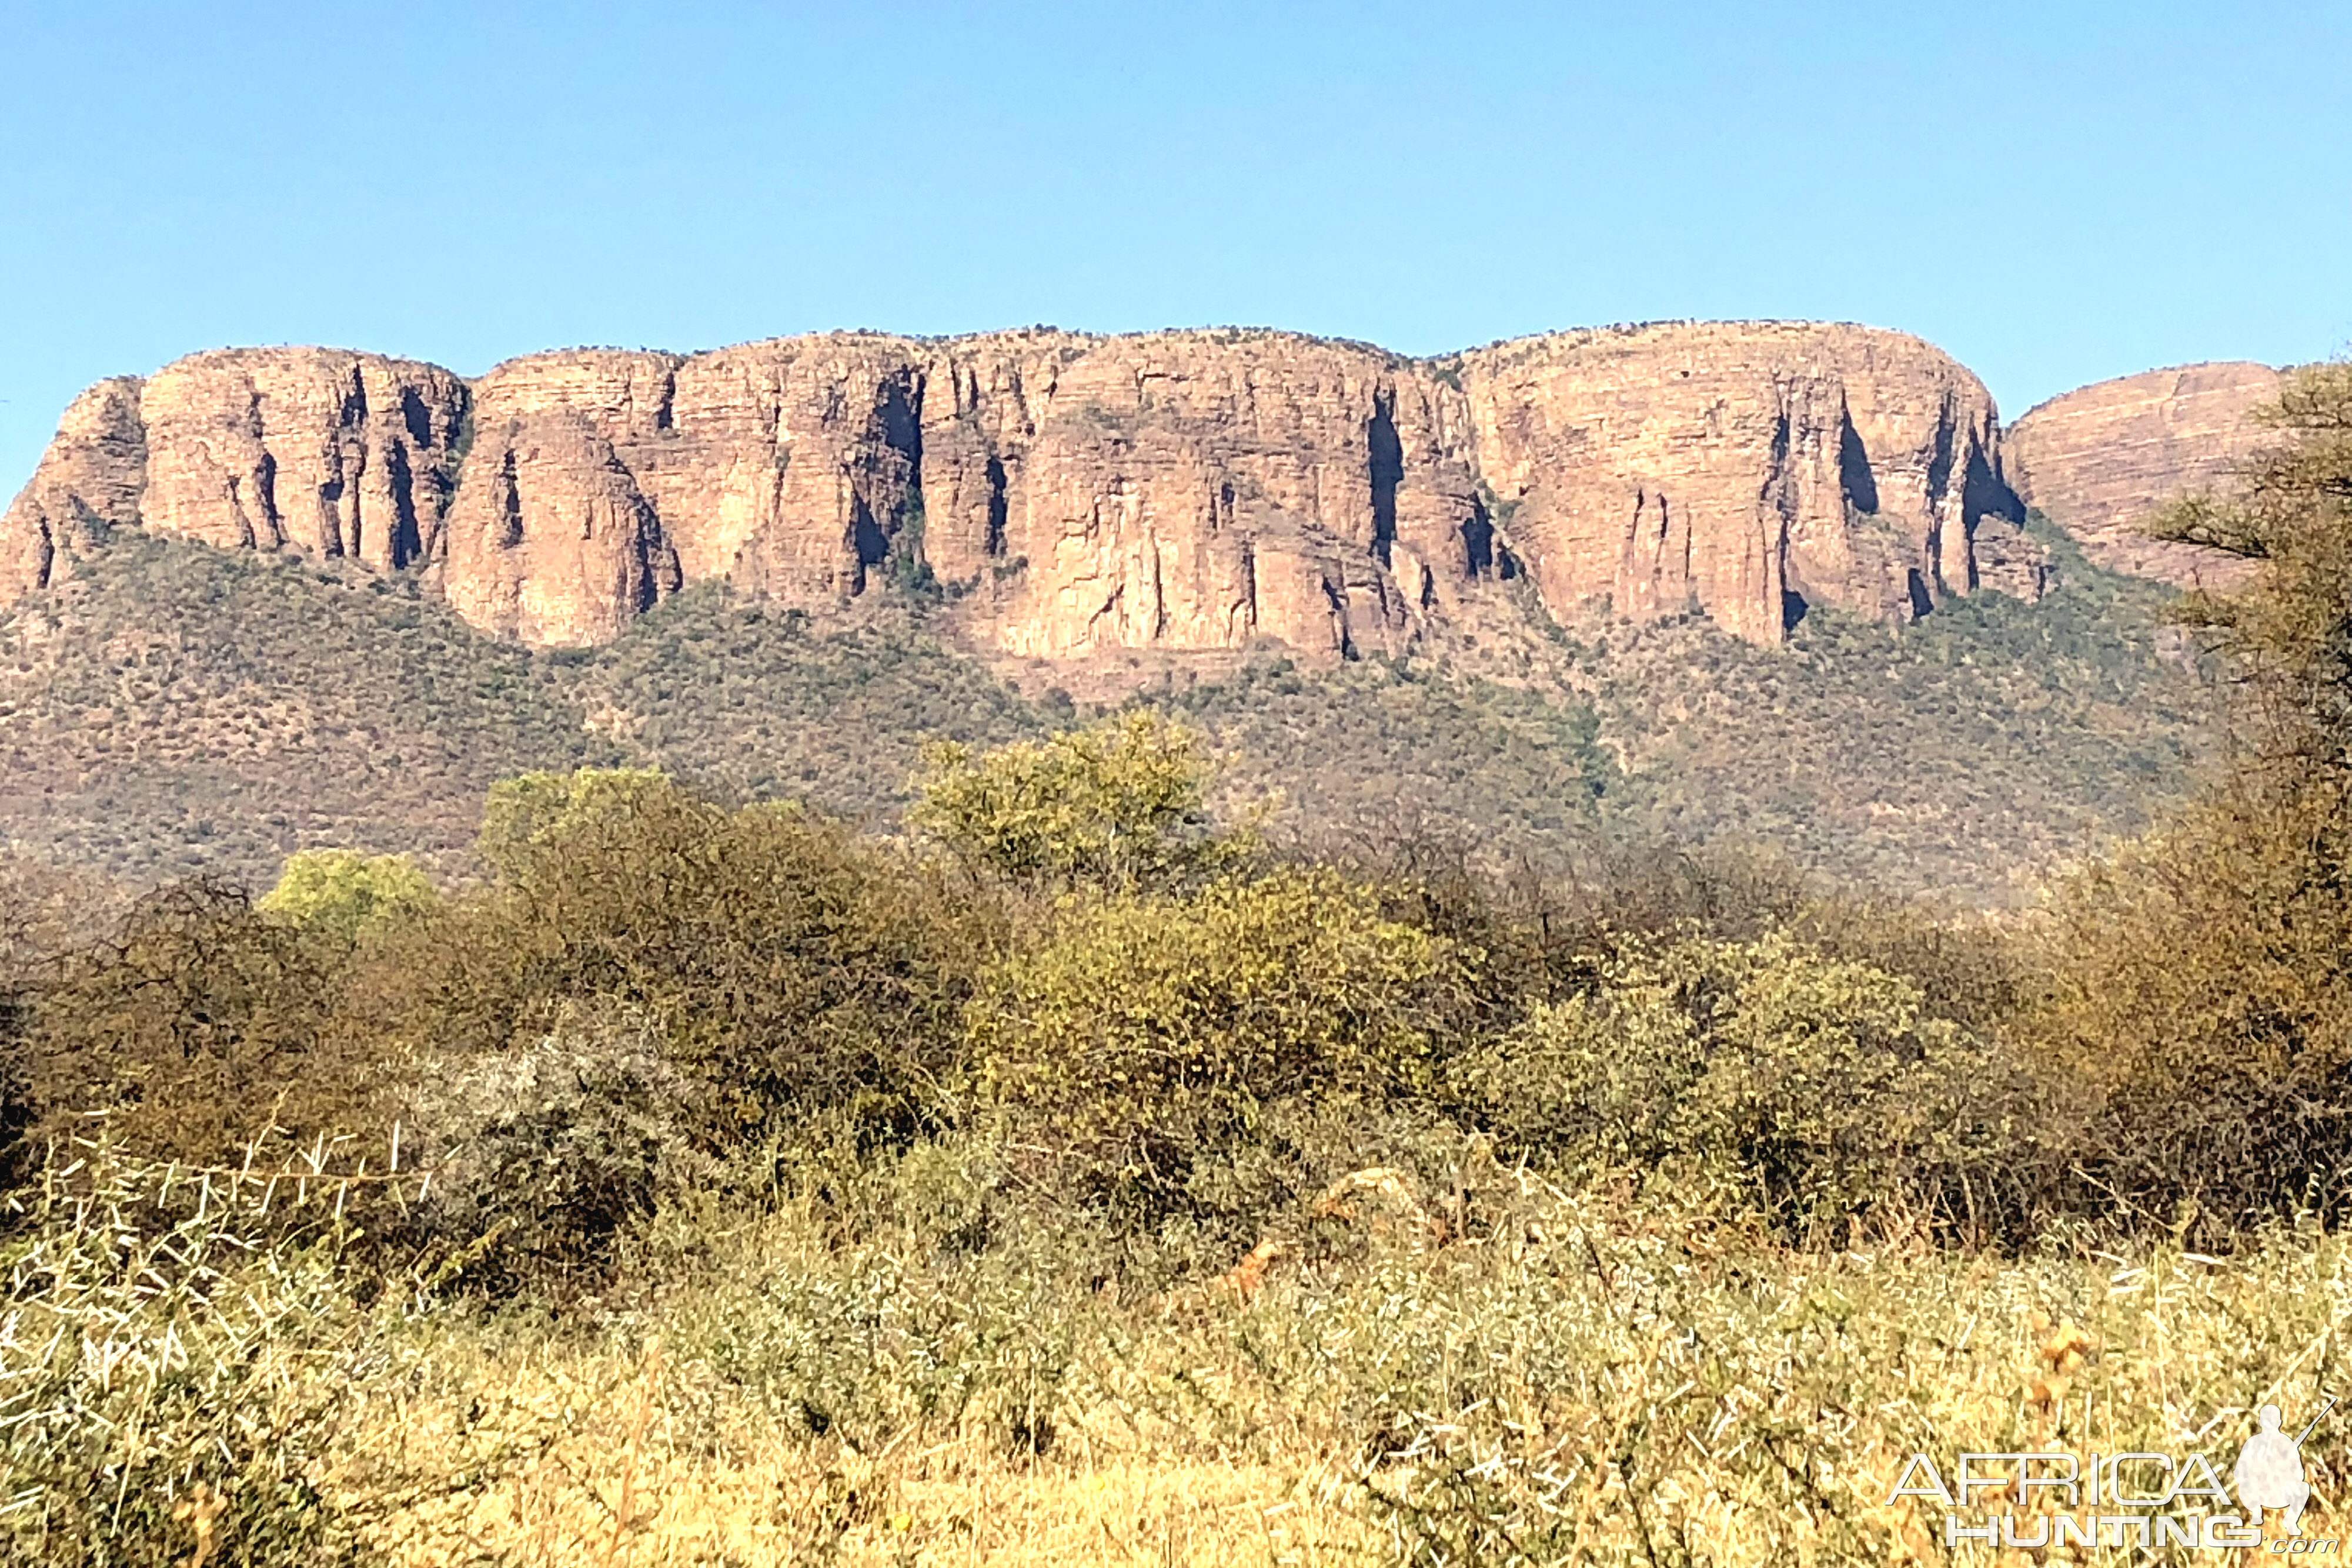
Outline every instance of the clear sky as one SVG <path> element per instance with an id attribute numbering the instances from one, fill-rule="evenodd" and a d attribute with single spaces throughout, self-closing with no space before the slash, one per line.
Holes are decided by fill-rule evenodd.
<path id="1" fill-rule="evenodd" d="M 470 375 L 511 354 L 578 342 L 688 349 L 834 326 L 938 334 L 1039 321 L 1098 331 L 1235 322 L 1359 338 L 1419 355 L 1562 326 L 1684 317 L 1849 319 L 1921 333 L 1981 373 L 2007 413 L 2084 382 L 2199 358 L 2319 359 L 2352 341 L 2352 4 L 2137 3 L 1500 5 L 1475 3 L 1022 5 L 467 4 L 0 3 L 0 497 L 14 492 L 79 386 L 219 344 L 324 342 L 430 359 Z"/>

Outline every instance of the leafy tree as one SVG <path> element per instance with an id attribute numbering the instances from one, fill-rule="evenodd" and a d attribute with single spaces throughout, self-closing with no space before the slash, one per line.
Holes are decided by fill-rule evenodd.
<path id="1" fill-rule="evenodd" d="M 1097 904 L 1070 905 L 1046 942 L 998 966 L 971 1010 L 972 1044 L 986 1085 L 1011 1123 L 1013 1143 L 1045 1153 L 1055 1175 L 1080 1193 L 1144 1223 L 1205 1207 L 1200 1177 L 1251 1138 L 1271 1113 L 1303 1102 L 1373 1107 L 1426 1092 L 1445 1021 L 1475 956 L 1428 933 L 1381 916 L 1373 894 L 1326 871 L 1292 870 L 1257 880 L 1218 879 L 1186 899 L 1125 894 Z"/>
<path id="2" fill-rule="evenodd" d="M 259 910 L 304 930 L 349 944 L 394 922 L 413 918 L 429 909 L 438 898 L 436 888 L 409 855 L 368 855 L 350 850 L 330 849 L 300 852 L 288 858 L 277 885 L 257 904 Z"/>
<path id="3" fill-rule="evenodd" d="M 477 852 L 493 873 L 511 882 L 526 877 L 535 864 L 544 863 L 546 847 L 598 821 L 625 822 L 639 804 L 675 794 L 673 782 L 659 770 L 636 768 L 583 768 L 568 772 L 535 771 L 494 782 L 485 800 Z"/>
<path id="4" fill-rule="evenodd" d="M 1215 831 L 1204 797 L 1214 768 L 1200 734 L 1146 708 L 1034 742 L 1017 743 L 977 758 L 961 744 L 928 747 L 908 822 L 980 865 L 1017 883 L 1053 889 L 1087 883 L 1118 890 L 1163 886 L 1192 881 L 1232 863 L 1243 846 Z"/>
<path id="5" fill-rule="evenodd" d="M 2242 589 L 2191 593 L 2179 614 L 2209 637 L 2239 695 L 2231 766 L 2206 797 L 2164 831 L 2084 868 L 2057 886 L 2047 913 L 2054 982 L 2033 1023 L 2057 1073 L 2099 1097 L 2092 1155 L 2102 1186 L 2156 1216 L 2221 1239 L 2252 1220 L 2304 1207 L 2336 1217 L 2352 1212 L 2352 365 L 2326 365 L 2294 375 L 2267 417 L 2279 440 L 2243 468 L 2232 493 L 2180 503 L 2160 525 L 2165 537 L 2209 545 L 2258 564 Z"/>

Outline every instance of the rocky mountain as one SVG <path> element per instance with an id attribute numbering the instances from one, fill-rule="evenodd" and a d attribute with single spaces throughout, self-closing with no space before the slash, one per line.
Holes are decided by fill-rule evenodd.
<path id="1" fill-rule="evenodd" d="M 2116 570 L 2186 585 L 2224 586 L 2242 575 L 2242 564 L 2210 550 L 2149 539 L 2143 531 L 2164 504 L 2179 494 L 2213 485 L 2260 442 L 2262 432 L 2247 416 L 2278 393 L 2282 372 L 2265 365 L 2238 361 L 2175 367 L 2093 384 L 2046 401 L 2020 418 L 2007 434 L 2008 477 L 2020 496 L 2077 539 L 2092 559 Z"/>
<path id="2" fill-rule="evenodd" d="M 2038 551 L 2019 534 L 2016 501 L 2003 482 L 1998 421 L 1990 396 L 1970 372 L 1916 339 L 1868 329 L 1794 323 L 1696 324 L 1570 333 L 1497 345 L 1460 359 L 1480 478 L 1503 498 L 1511 535 L 1556 613 L 1601 599 L 1620 615 L 1643 622 L 1697 604 L 1727 629 L 1755 643 L 1775 642 L 1814 602 L 1890 622 L 1915 619 L 1947 599 L 1988 584 L 2030 599 L 2039 593 Z"/>
<path id="3" fill-rule="evenodd" d="M 954 594 L 961 638 L 1008 656 L 1066 660 L 1122 650 L 1238 651 L 1275 643 L 1313 658 L 1391 653 L 1519 619 L 1517 578 L 1563 621 L 1600 608 L 1636 622 L 1698 611 L 1750 643 L 1775 643 L 1815 604 L 1897 622 L 1985 586 L 2032 599 L 2042 587 L 2041 551 L 2020 531 L 1992 401 L 1969 372 L 1916 338 L 1853 326 L 1722 322 L 1613 329 L 1525 340 L 1427 362 L 1363 346 L 1260 331 L 1179 331 L 1104 339 L 1043 329 L 934 340 L 836 332 L 685 356 L 591 349 L 524 357 L 469 382 L 436 366 L 318 349 L 216 350 L 85 392 L 0 527 L 0 600 L 67 578 L 110 529 L 128 524 L 227 549 L 292 552 L 414 577 L 476 627 L 535 645 L 598 645 L 684 584 L 719 579 L 784 606 L 831 613 L 887 581 Z"/>
<path id="4" fill-rule="evenodd" d="M 1611 837 L 1771 844 L 1840 879 L 1994 904 L 2015 901 L 2036 870 L 2147 821 L 2187 788 L 2208 720 L 2196 669 L 2159 623 L 2158 575 L 2196 571 L 2127 533 L 2168 493 L 2219 473 L 2275 378 L 2260 367 L 2198 367 L 2084 389 L 2005 429 L 1974 376 L 1917 339 L 1848 325 L 1688 323 L 1551 334 L 1428 361 L 1280 333 L 1197 330 L 1103 339 L 1042 329 L 933 340 L 837 332 L 689 355 L 584 349 L 520 358 L 471 381 L 421 362 L 320 349 L 217 350 L 84 392 L 0 525 L 0 851 L 101 866 L 137 883 L 199 870 L 263 883 L 289 850 L 324 843 L 417 852 L 437 873 L 463 876 L 481 792 L 500 775 L 585 762 L 653 765 L 744 799 L 795 798 L 866 822 L 893 819 L 920 745 L 942 737 L 991 745 L 1134 701 L 1188 715 L 1234 758 L 1234 789 L 1283 800 L 1282 831 L 1372 841 L 1433 833 L 1500 861 L 1559 863 Z"/>

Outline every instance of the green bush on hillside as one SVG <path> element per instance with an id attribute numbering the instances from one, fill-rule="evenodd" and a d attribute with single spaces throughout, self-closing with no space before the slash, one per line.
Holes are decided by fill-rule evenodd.
<path id="1" fill-rule="evenodd" d="M 349 850 L 325 849 L 300 852 L 288 858 L 276 885 L 256 904 L 257 909 L 310 933 L 347 945 L 426 911 L 438 897 L 435 886 L 408 855 L 371 855 Z"/>
<path id="2" fill-rule="evenodd" d="M 1122 889 L 1160 887 L 1191 881 L 1233 863 L 1243 846 L 1215 831 L 1205 801 L 1213 768 L 1202 736 L 1146 708 L 1034 742 L 1016 742 L 976 759 L 968 747 L 944 742 L 927 748 L 908 824 L 945 843 L 969 862 L 1017 883 L 1058 890 L 1082 883 Z"/>

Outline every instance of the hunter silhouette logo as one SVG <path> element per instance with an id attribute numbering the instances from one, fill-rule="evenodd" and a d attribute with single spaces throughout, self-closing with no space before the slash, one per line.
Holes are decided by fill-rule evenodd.
<path id="1" fill-rule="evenodd" d="M 2246 1441 L 2232 1470 L 2232 1482 L 2250 1521 L 2258 1528 L 2267 1509 L 2284 1510 L 2284 1526 L 2291 1535 L 2301 1535 L 2301 1513 L 2312 1496 L 2301 1459 L 2300 1446 L 2336 1401 L 2331 1398 L 2297 1436 L 2290 1439 L 2280 1430 L 2281 1412 L 2276 1405 L 2264 1404 L 2258 1412 L 2259 1430 Z"/>

